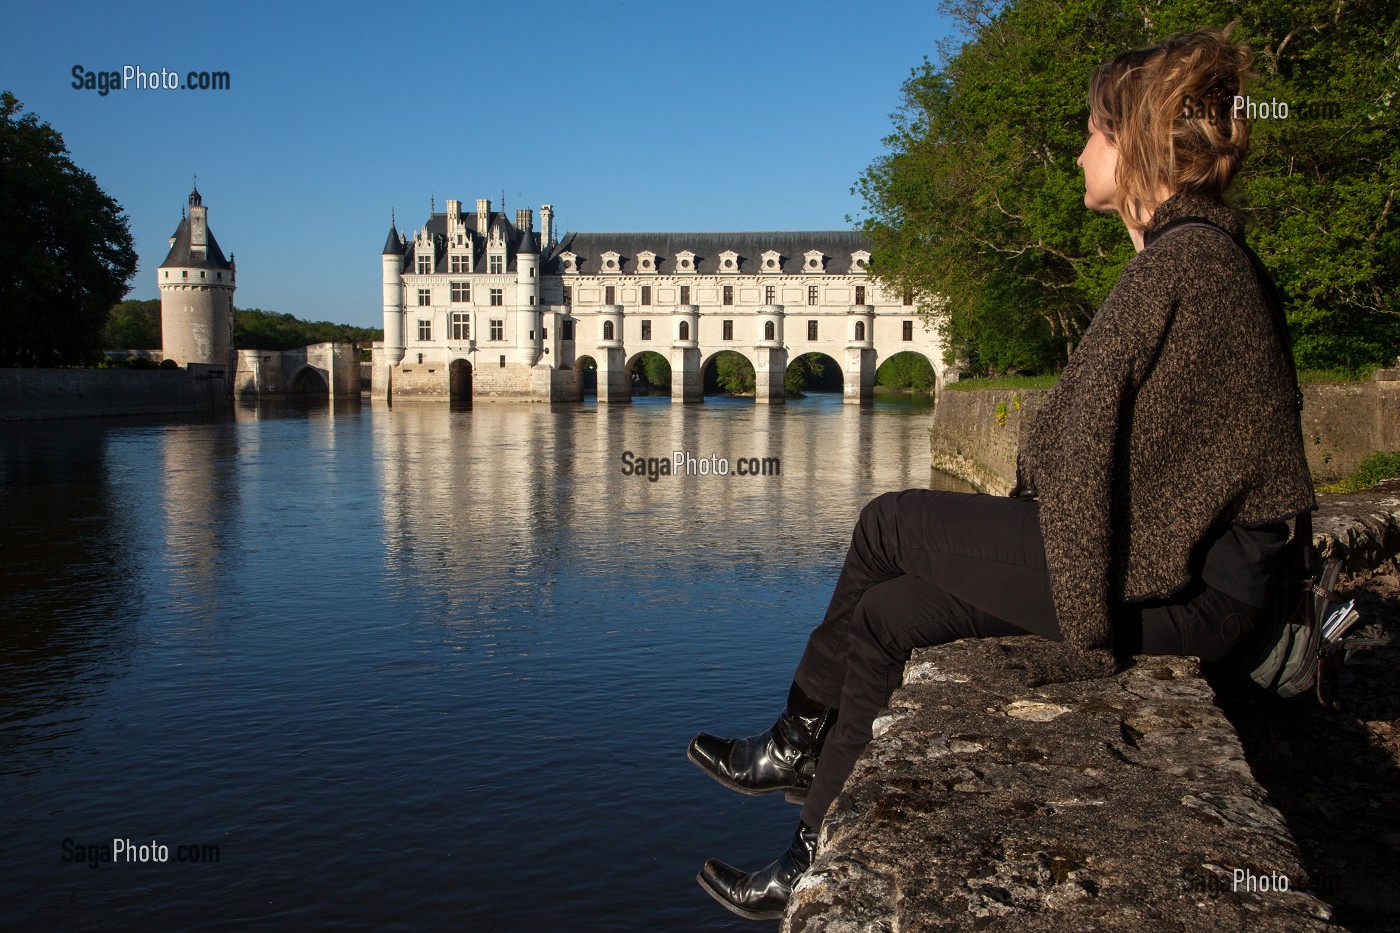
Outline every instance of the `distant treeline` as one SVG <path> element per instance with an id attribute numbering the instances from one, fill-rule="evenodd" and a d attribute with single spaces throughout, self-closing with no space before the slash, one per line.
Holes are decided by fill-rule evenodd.
<path id="1" fill-rule="evenodd" d="M 353 342 L 366 349 L 370 343 L 383 339 L 382 329 L 330 323 L 304 321 L 290 314 L 256 309 L 236 309 L 234 313 L 234 344 L 237 349 L 285 350 L 321 342 Z M 118 302 L 111 310 L 104 333 L 104 346 L 110 349 L 160 349 L 162 344 L 159 300 L 131 301 Z"/>

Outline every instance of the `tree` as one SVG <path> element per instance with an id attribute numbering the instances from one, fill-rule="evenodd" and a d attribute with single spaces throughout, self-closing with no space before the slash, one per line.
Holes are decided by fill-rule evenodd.
<path id="1" fill-rule="evenodd" d="M 1400 184 L 1400 150 L 1395 145 L 1400 76 L 1396 9 L 1374 0 L 1342 5 L 1324 0 L 1161 0 L 1146 7 L 1121 0 L 958 0 L 943 7 L 962 24 L 966 43 L 945 48 L 937 67 L 926 60 L 908 79 L 886 152 L 856 183 L 869 214 L 862 227 L 874 243 L 872 271 L 889 290 L 916 294 L 921 312 L 942 327 L 951 358 L 976 374 L 1057 368 L 1066 358 L 1133 252 L 1118 218 L 1093 214 L 1082 207 L 1083 185 L 1075 160 L 1085 141 L 1088 79 L 1100 62 L 1174 32 L 1241 19 L 1236 35 L 1257 50 L 1260 78 L 1250 97 L 1295 102 L 1294 120 L 1256 121 L 1253 151 L 1231 193 L 1256 247 L 1293 300 L 1288 312 L 1302 366 L 1356 367 L 1387 362 L 1400 350 L 1400 237 L 1395 200 Z"/>
<path id="2" fill-rule="evenodd" d="M 741 353 L 725 350 L 719 352 L 714 359 L 714 377 L 718 389 L 732 395 L 753 395 L 756 389 L 756 375 L 752 364 Z"/>
<path id="3" fill-rule="evenodd" d="M 94 363 L 99 356 L 107 313 L 125 292 L 138 264 L 127 222 L 119 204 L 100 189 L 94 177 L 73 164 L 60 133 L 31 113 L 20 116 L 23 106 L 9 90 L 0 94 L 0 366 L 64 365 Z"/>
<path id="4" fill-rule="evenodd" d="M 161 302 L 157 300 L 128 300 L 117 303 L 110 311 L 102 339 L 103 349 L 161 349 L 163 345 L 161 325 Z"/>

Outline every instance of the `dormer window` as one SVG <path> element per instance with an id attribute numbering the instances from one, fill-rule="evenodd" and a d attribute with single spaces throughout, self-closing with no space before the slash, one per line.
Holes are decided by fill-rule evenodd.
<path id="1" fill-rule="evenodd" d="M 621 271 L 621 255 L 615 251 L 604 251 L 600 257 L 600 264 L 602 273 L 608 273 L 615 274 Z"/>
<path id="2" fill-rule="evenodd" d="M 559 254 L 563 272 L 568 273 L 578 273 L 577 262 L 578 257 L 569 250 Z"/>
<path id="3" fill-rule="evenodd" d="M 774 273 L 779 271 L 781 267 L 781 255 L 776 251 L 770 250 L 763 253 L 761 259 L 762 272 Z"/>
<path id="4" fill-rule="evenodd" d="M 855 273 L 866 273 L 870 259 L 870 253 L 865 250 L 859 250 L 851 253 L 851 270 Z"/>
<path id="5" fill-rule="evenodd" d="M 418 275 L 431 274 L 433 270 L 433 256 L 429 253 L 420 252 L 417 256 L 416 266 Z"/>
<path id="6" fill-rule="evenodd" d="M 804 271 L 810 273 L 819 272 L 823 272 L 825 268 L 825 257 L 819 250 L 811 250 L 804 253 L 804 260 L 803 267 Z"/>
<path id="7" fill-rule="evenodd" d="M 676 268 L 678 273 L 694 273 L 696 270 L 696 265 L 695 254 L 691 251 L 686 250 L 676 253 Z"/>
<path id="8" fill-rule="evenodd" d="M 725 250 L 719 254 L 719 271 L 723 273 L 737 273 L 739 270 L 740 257 L 734 250 Z"/>
<path id="9" fill-rule="evenodd" d="M 655 273 L 657 270 L 657 263 L 656 254 L 648 250 L 638 251 L 636 259 L 637 271 L 643 273 Z"/>
<path id="10" fill-rule="evenodd" d="M 504 274 L 505 255 L 493 254 L 488 257 L 488 274 Z"/>

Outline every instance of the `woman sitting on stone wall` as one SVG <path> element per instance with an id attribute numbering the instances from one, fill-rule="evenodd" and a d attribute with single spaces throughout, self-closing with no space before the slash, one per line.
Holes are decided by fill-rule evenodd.
<path id="1" fill-rule="evenodd" d="M 1289 532 L 1285 520 L 1316 506 L 1303 448 L 1290 353 L 1262 282 L 1239 244 L 1240 222 L 1220 200 L 1245 155 L 1250 128 L 1231 106 L 1247 76 L 1251 54 L 1220 30 L 1199 30 L 1118 57 L 1095 72 L 1089 89 L 1089 139 L 1080 157 L 1089 209 L 1119 213 L 1137 250 L 1022 439 L 1016 487 L 1008 498 L 914 489 L 878 497 L 863 509 L 824 619 L 809 638 L 781 717 L 767 732 L 732 741 L 701 733 L 689 744 L 689 758 L 719 782 L 744 794 L 782 793 L 805 802 L 789 849 L 771 865 L 749 874 L 714 859 L 706 862 L 697 880 L 735 914 L 757 919 L 780 917 L 796 880 L 811 865 L 823 817 L 871 737 L 872 721 L 898 685 L 911 649 L 964 638 L 1034 634 L 1065 643 L 1063 680 L 1112 673 L 1119 658 L 1134 654 L 1180 654 L 1221 661 L 1238 648 L 1269 610 L 1272 580 Z"/>

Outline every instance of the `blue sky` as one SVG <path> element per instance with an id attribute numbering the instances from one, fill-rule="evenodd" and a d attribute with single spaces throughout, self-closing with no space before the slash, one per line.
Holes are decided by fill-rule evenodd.
<path id="1" fill-rule="evenodd" d="M 380 325 L 379 258 L 392 207 L 404 232 L 423 225 L 431 201 L 488 199 L 509 209 L 552 203 L 562 229 L 579 231 L 841 229 L 862 207 L 849 189 L 882 150 L 905 78 L 952 30 L 933 2 L 645 3 L 628 0 L 491 4 L 455 3 L 24 4 L 7 14 L 9 33 L 0 85 L 62 133 L 74 160 L 126 209 L 141 261 L 129 298 L 157 298 L 155 276 L 196 174 L 214 233 L 240 267 L 236 305 L 289 312 L 305 319 Z M 72 88 L 75 64 L 86 70 L 228 71 L 228 91 L 87 91 Z"/>

